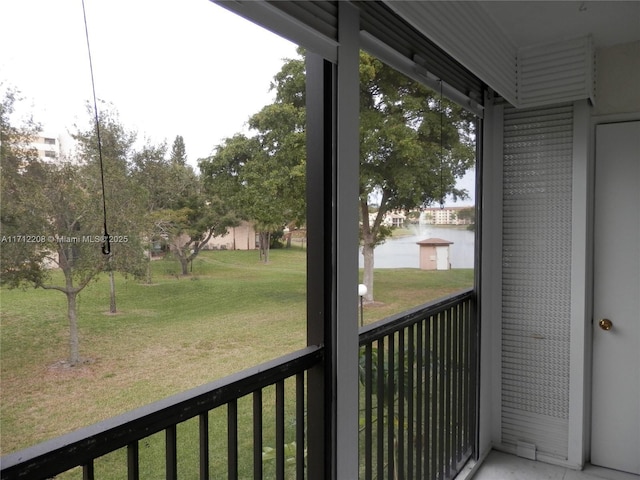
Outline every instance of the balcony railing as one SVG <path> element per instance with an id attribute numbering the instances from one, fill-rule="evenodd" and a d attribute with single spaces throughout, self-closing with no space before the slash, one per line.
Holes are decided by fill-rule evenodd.
<path id="1" fill-rule="evenodd" d="M 312 346 L 305 349 L 77 431 L 1 458 L 0 479 L 48 479 L 71 470 L 69 478 L 162 478 L 277 478 L 308 478 L 307 446 L 311 435 L 315 438 L 324 432 L 307 432 L 308 383 L 310 370 L 322 367 L 324 348 Z M 360 457 L 361 479 L 451 479 L 472 453 L 475 445 L 477 350 L 474 293 L 469 291 L 379 322 L 363 329 L 360 334 L 361 428 Z M 160 459 L 161 466 L 151 470 L 147 461 L 150 454 Z"/>
<path id="2" fill-rule="evenodd" d="M 303 478 L 305 467 L 305 378 L 308 371 L 322 362 L 323 348 L 313 346 L 194 389 L 4 457 L 1 460 L 1 479 L 48 479 L 77 467 L 82 469 L 81 478 L 88 480 L 96 478 L 160 478 L 157 472 L 145 471 L 140 462 L 141 444 L 157 432 L 164 432 L 164 472 L 160 475 L 168 479 L 185 478 L 265 478 L 263 455 L 271 459 L 274 468 L 266 476 L 272 478 L 285 478 L 285 468 L 296 470 L 295 477 L 286 472 L 288 478 Z M 217 471 L 210 463 L 213 450 L 219 456 L 220 450 L 209 443 L 217 437 L 224 436 L 224 429 L 213 431 L 209 427 L 210 417 L 215 409 L 226 407 L 226 457 Z M 121 457 L 127 467 L 113 469 L 102 475 L 96 474 L 96 464 L 102 456 L 123 449 L 127 451 Z M 191 419 L 198 419 L 196 428 L 184 430 L 197 438 L 186 452 L 179 449 L 178 429 Z M 263 439 L 265 413 L 273 414 L 275 437 L 269 446 Z M 242 444 L 252 444 L 250 455 L 244 455 L 244 461 L 240 464 L 239 455 L 248 453 L 239 447 L 241 435 L 250 438 Z M 294 412 L 294 421 L 285 424 L 285 409 L 288 400 L 292 404 L 288 410 Z M 239 415 L 239 403 L 245 396 L 251 405 Z M 287 443 L 285 436 L 287 427 L 293 425 L 294 440 Z M 263 393 L 268 388 L 274 397 L 273 402 L 264 400 Z M 239 472 L 248 462 L 253 464 L 249 471 Z M 251 422 L 249 435 L 241 426 Z M 273 403 L 275 412 L 265 412 L 265 404 L 269 408 Z M 183 456 L 191 456 L 189 463 L 182 460 Z M 191 464 L 182 470 L 178 467 L 186 463 Z M 290 388 L 285 391 L 286 380 Z"/>
<path id="3" fill-rule="evenodd" d="M 450 479 L 456 475 L 474 451 L 476 431 L 476 372 L 477 360 L 475 306 L 473 291 L 467 291 L 444 300 L 419 307 L 394 318 L 384 320 L 365 328 L 360 334 L 360 361 L 361 403 L 360 455 L 361 477 L 366 480 L 387 478 L 391 480 L 414 479 Z"/>

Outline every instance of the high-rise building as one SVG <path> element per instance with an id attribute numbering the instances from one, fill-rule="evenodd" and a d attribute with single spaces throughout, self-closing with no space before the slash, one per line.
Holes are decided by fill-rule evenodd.
<path id="1" fill-rule="evenodd" d="M 35 138 L 31 144 L 37 151 L 39 159 L 46 161 L 55 161 L 61 156 L 61 145 L 60 136 L 52 134 L 48 132 L 40 132 L 40 134 Z"/>

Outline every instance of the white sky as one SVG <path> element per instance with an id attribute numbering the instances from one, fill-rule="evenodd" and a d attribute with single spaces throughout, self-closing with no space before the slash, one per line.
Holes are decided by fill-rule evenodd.
<path id="1" fill-rule="evenodd" d="M 166 140 L 169 149 L 176 135 L 184 136 L 189 163 L 195 167 L 198 159 L 209 155 L 221 140 L 243 130 L 249 117 L 274 100 L 268 86 L 286 58 L 296 58 L 295 45 L 206 0 L 85 0 L 97 98 L 113 104 L 126 128 L 137 131 L 140 145 L 147 139 L 154 143 Z M 90 121 L 85 105 L 93 99 L 81 0 L 0 0 L 0 83 L 19 89 L 25 98 L 18 113 L 33 113 L 34 119 L 42 124 L 46 134 L 65 136 L 66 132 L 75 131 L 74 124 L 87 128 Z M 473 178 L 468 174 L 459 184 L 473 195 Z"/>
<path id="2" fill-rule="evenodd" d="M 248 118 L 274 99 L 269 87 L 272 77 L 278 72 L 284 58 L 296 58 L 295 45 L 245 20 L 206 0 L 85 0 L 97 98 L 113 104 L 126 128 L 137 131 L 139 142 L 147 138 L 156 143 L 166 139 L 169 149 L 176 135 L 184 137 L 190 164 L 195 165 L 198 158 L 207 156 L 222 139 L 242 130 Z M 77 124 L 87 128 L 90 120 L 85 108 L 86 102 L 92 100 L 91 82 L 81 0 L 0 0 L 0 83 L 19 89 L 25 98 L 20 114 L 26 107 L 43 126 L 46 133 L 63 135 Z"/>

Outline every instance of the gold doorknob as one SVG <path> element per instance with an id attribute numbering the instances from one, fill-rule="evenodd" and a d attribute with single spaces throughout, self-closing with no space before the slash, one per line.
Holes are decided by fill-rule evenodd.
<path id="1" fill-rule="evenodd" d="M 601 329 L 608 331 L 612 329 L 613 328 L 613 324 L 611 320 L 604 318 L 606 319 L 601 319 L 598 323 Z"/>

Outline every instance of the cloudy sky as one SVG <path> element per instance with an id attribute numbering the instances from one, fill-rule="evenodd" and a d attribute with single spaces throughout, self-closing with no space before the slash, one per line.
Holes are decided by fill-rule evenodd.
<path id="1" fill-rule="evenodd" d="M 278 72 L 284 58 L 296 58 L 295 45 L 229 12 L 208 0 L 85 0 L 97 98 L 115 106 L 125 127 L 138 132 L 138 143 L 167 141 L 169 148 L 176 135 L 184 136 L 189 162 L 195 166 L 199 158 L 208 156 L 221 140 L 243 130 L 249 117 L 274 100 L 269 88 L 272 77 Z M 91 81 L 83 16 L 82 0 L 0 0 L 0 18 L 4 19 L 0 33 L 0 83 L 19 89 L 25 98 L 20 113 L 30 112 L 42 124 L 47 135 L 63 137 L 77 125 L 87 128 L 91 120 L 86 111 L 86 102 L 92 102 Z M 473 176 L 468 174 L 459 185 L 473 193 Z"/>
<path id="2" fill-rule="evenodd" d="M 268 86 L 285 58 L 295 58 L 295 45 L 229 12 L 207 0 L 85 0 L 97 98 L 113 104 L 125 126 L 138 132 L 139 141 L 149 140 L 156 142 L 166 139 L 169 146 L 177 134 L 184 137 L 190 164 L 209 154 L 220 140 L 241 130 L 250 116 L 273 99 Z M 19 89 L 25 98 L 20 111 L 30 111 L 48 134 L 63 135 L 76 124 L 87 126 L 90 120 L 85 107 L 88 101 L 92 102 L 91 81 L 81 0 L 0 0 L 0 18 L 4 18 L 0 34 L 0 83 Z"/>

